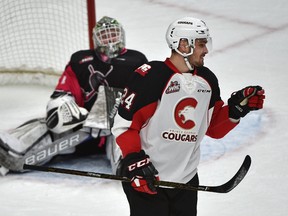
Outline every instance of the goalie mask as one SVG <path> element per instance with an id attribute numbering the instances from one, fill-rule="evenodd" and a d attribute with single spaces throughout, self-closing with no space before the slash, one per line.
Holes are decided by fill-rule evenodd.
<path id="1" fill-rule="evenodd" d="M 195 40 L 198 39 L 207 39 L 207 47 L 210 52 L 212 48 L 212 38 L 210 37 L 209 30 L 204 21 L 201 20 L 196 18 L 189 17 L 185 17 L 180 19 L 179 19 L 170 24 L 170 25 L 167 30 L 166 35 L 166 40 L 169 47 L 171 49 L 176 51 L 181 55 L 185 57 L 190 55 L 193 54 L 193 50 L 195 47 Z M 181 53 L 178 51 L 179 43 L 181 39 L 187 39 L 189 46 L 191 46 L 191 52 L 187 54 Z"/>
<path id="2" fill-rule="evenodd" d="M 125 33 L 123 28 L 121 24 L 115 19 L 105 16 L 99 20 L 96 25 L 93 29 L 93 37 L 94 47 L 97 53 L 101 55 L 105 55 L 109 59 L 117 57 L 125 47 Z"/>

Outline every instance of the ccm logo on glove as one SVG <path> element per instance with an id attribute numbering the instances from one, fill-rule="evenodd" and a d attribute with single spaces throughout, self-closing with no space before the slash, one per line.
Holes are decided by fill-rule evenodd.
<path id="1" fill-rule="evenodd" d="M 140 168 L 148 164 L 149 164 L 150 160 L 149 156 L 148 158 L 146 158 L 140 161 L 136 162 L 135 163 L 128 166 L 128 170 L 131 171 L 135 170 L 136 168 Z"/>

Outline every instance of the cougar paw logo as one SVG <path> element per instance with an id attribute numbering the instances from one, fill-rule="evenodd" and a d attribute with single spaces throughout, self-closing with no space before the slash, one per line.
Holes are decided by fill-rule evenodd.
<path id="1" fill-rule="evenodd" d="M 195 120 L 195 109 L 197 105 L 197 101 L 195 99 L 191 98 L 186 98 L 182 100 L 176 105 L 176 107 L 174 111 L 174 117 L 177 124 L 180 127 L 187 130 L 192 129 L 195 125 L 194 118 Z"/>

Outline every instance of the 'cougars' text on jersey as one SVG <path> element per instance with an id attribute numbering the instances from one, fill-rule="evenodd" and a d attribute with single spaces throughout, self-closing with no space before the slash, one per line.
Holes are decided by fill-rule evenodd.
<path id="1" fill-rule="evenodd" d="M 228 119 L 228 109 L 221 100 L 217 77 L 207 68 L 203 67 L 195 68 L 193 72 L 185 73 L 180 73 L 168 59 L 164 62 L 155 61 L 150 62 L 136 70 L 129 84 L 125 89 L 112 132 L 116 137 L 116 142 L 120 147 L 124 157 L 131 152 L 136 152 L 142 149 L 149 155 L 153 164 L 159 172 L 160 179 L 169 181 L 173 181 L 186 183 L 196 174 L 200 156 L 200 144 L 205 134 L 215 138 L 220 138 L 230 131 L 236 125 Z"/>

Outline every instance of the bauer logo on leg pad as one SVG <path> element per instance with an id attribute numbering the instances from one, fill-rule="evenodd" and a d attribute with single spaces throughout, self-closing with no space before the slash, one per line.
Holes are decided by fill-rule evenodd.
<path id="1" fill-rule="evenodd" d="M 70 149 L 70 148 L 79 144 L 80 136 L 81 135 L 77 134 L 73 136 L 63 140 L 57 144 L 55 145 L 49 146 L 46 148 L 38 152 L 33 153 L 27 157 L 25 159 L 25 164 L 31 164 L 29 165 L 36 164 L 54 156 L 65 150 Z"/>

